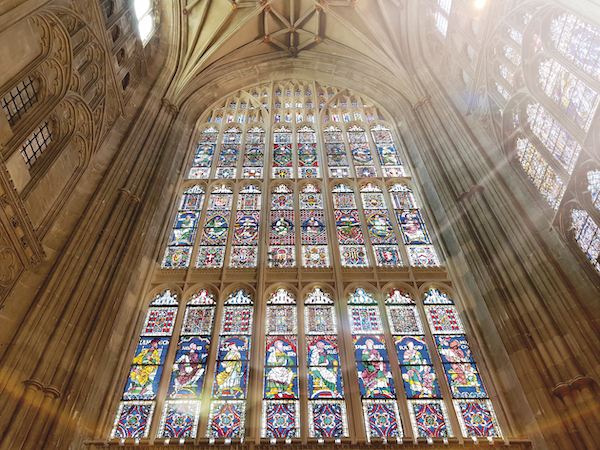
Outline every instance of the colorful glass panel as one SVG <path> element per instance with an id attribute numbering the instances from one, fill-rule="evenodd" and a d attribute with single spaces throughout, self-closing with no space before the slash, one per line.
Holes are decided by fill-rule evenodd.
<path id="1" fill-rule="evenodd" d="M 380 164 L 383 170 L 384 177 L 392 176 L 399 177 L 406 176 L 404 169 L 400 160 L 399 155 L 392 136 L 390 129 L 381 125 L 377 125 L 371 128 L 371 135 L 375 144 Z"/>
<path id="2" fill-rule="evenodd" d="M 325 267 L 329 266 L 329 253 L 327 242 L 326 222 L 323 209 L 323 200 L 321 192 L 314 184 L 308 184 L 301 189 L 300 194 L 300 232 L 302 248 L 302 263 L 304 267 Z"/>
<path id="3" fill-rule="evenodd" d="M 292 168 L 293 164 L 292 151 L 292 133 L 290 129 L 285 127 L 274 129 L 274 142 L 273 146 L 272 173 L 272 178 L 293 178 L 293 173 Z M 287 170 L 280 170 L 283 168 Z"/>
<path id="4" fill-rule="evenodd" d="M 585 253 L 598 272 L 600 272 L 600 263 L 597 258 L 600 254 L 600 231 L 598 226 L 594 220 L 589 215 L 587 211 L 574 209 L 571 212 L 572 225 L 576 241 L 580 247 Z"/>
<path id="5" fill-rule="evenodd" d="M 377 176 L 374 166 L 371 150 L 364 129 L 358 126 L 354 125 L 347 129 L 347 135 L 353 162 L 354 164 L 357 177 L 372 177 Z"/>
<path id="6" fill-rule="evenodd" d="M 178 439 L 185 438 L 196 438 L 200 409 L 200 401 L 166 401 L 161 419 L 158 436 L 160 438 L 174 438 Z"/>
<path id="7" fill-rule="evenodd" d="M 212 401 L 208 418 L 207 435 L 208 438 L 238 438 L 243 439 L 244 435 L 245 412 L 246 406 L 245 401 L 235 400 L 223 401 Z"/>
<path id="8" fill-rule="evenodd" d="M 258 243 L 260 216 L 260 197 L 261 193 L 259 189 L 253 185 L 249 185 L 241 190 L 238 197 L 238 209 L 235 220 L 230 257 L 230 267 L 237 268 L 251 268 L 256 267 L 258 251 Z"/>
<path id="9" fill-rule="evenodd" d="M 262 178 L 264 161 L 265 147 L 265 132 L 262 128 L 254 127 L 247 131 L 245 141 L 245 145 L 243 163 L 243 171 L 242 178 L 249 179 L 258 179 Z"/>
<path id="10" fill-rule="evenodd" d="M 201 187 L 196 185 L 190 188 L 185 191 L 181 201 L 179 210 L 176 216 L 175 221 L 162 262 L 161 267 L 166 268 L 176 268 L 187 267 L 189 264 L 189 259 L 194 241 L 202 207 L 204 200 L 204 191 Z"/>
<path id="11" fill-rule="evenodd" d="M 209 127 L 202 132 L 196 150 L 191 170 L 190 168 L 189 178 L 198 178 L 207 179 L 209 176 L 215 151 L 219 133 L 217 129 L 213 127 Z"/>
<path id="12" fill-rule="evenodd" d="M 111 439 L 117 438 L 122 439 L 128 439 L 132 438 L 139 439 L 148 437 L 155 406 L 155 402 L 151 401 L 125 401 L 120 403 L 111 434 Z"/>
<path id="13" fill-rule="evenodd" d="M 400 439 L 403 435 L 398 408 L 397 404 L 395 400 L 388 401 L 382 400 L 363 400 L 363 410 L 367 439 L 369 441 L 373 438 L 380 438 L 384 439 L 393 438 Z"/>
<path id="14" fill-rule="evenodd" d="M 450 423 L 448 417 L 446 407 L 443 401 L 435 400 L 409 400 L 409 413 L 411 420 L 414 435 L 418 437 L 429 438 L 446 438 L 452 436 Z"/>

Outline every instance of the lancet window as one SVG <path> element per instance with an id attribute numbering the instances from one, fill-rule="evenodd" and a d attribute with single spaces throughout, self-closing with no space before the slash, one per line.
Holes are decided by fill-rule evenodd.
<path id="1" fill-rule="evenodd" d="M 17 84 L 16 86 L 1 99 L 1 105 L 10 125 L 14 126 L 17 121 L 38 101 L 38 82 L 30 76 L 28 76 Z"/>

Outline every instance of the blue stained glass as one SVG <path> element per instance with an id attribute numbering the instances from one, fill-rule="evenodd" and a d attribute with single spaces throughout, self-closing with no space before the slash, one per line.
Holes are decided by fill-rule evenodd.
<path id="1" fill-rule="evenodd" d="M 172 398 L 178 398 L 199 397 L 206 368 L 205 365 L 210 347 L 210 337 L 182 337 L 178 345 L 171 380 L 169 395 Z"/>
<path id="2" fill-rule="evenodd" d="M 371 401 L 363 400 L 363 409 L 368 441 L 373 437 L 384 438 L 388 438 L 392 437 L 397 438 L 402 437 L 402 432 L 397 405 L 395 401 Z"/>
<path id="3" fill-rule="evenodd" d="M 439 398 L 441 397 L 437 382 L 437 378 L 432 366 L 428 365 L 417 366 L 413 365 L 402 365 L 401 368 L 407 398 Z"/>
<path id="4" fill-rule="evenodd" d="M 391 244 L 396 243 L 396 240 L 391 222 L 387 211 L 383 210 L 368 210 L 366 217 L 367 225 L 372 244 Z"/>
<path id="5" fill-rule="evenodd" d="M 187 438 L 185 437 L 195 438 L 197 430 L 200 408 L 200 402 L 178 402 L 166 401 L 158 437 L 161 438 Z"/>
<path id="6" fill-rule="evenodd" d="M 243 438 L 244 434 L 245 410 L 245 402 L 241 401 L 212 401 L 209 417 L 207 431 L 207 437 L 214 438 Z"/>
<path id="7" fill-rule="evenodd" d="M 346 413 L 343 402 L 335 402 L 328 401 L 324 402 L 309 402 L 309 429 L 310 437 L 329 439 L 340 438 L 348 435 Z"/>
<path id="8" fill-rule="evenodd" d="M 148 437 L 151 422 L 155 406 L 154 402 L 141 402 L 131 401 L 129 402 L 121 402 L 119 408 L 113 429 L 111 433 L 111 438 L 118 438 L 122 439 L 133 438 L 143 438 Z"/>
<path id="9" fill-rule="evenodd" d="M 487 398 L 488 396 L 480 377 L 475 364 L 471 363 L 455 363 L 451 364 L 444 364 L 444 369 L 449 383 L 453 398 Z"/>
<path id="10" fill-rule="evenodd" d="M 404 236 L 404 241 L 406 245 L 423 244 L 430 244 L 431 242 L 420 214 L 418 210 L 405 210 L 401 211 L 396 211 L 397 216 L 402 228 Z"/>
<path id="11" fill-rule="evenodd" d="M 418 437 L 432 437 L 436 438 L 441 437 L 443 438 L 451 436 L 447 415 L 443 403 L 434 401 L 409 401 L 409 410 L 413 424 L 413 429 Z"/>
<path id="12" fill-rule="evenodd" d="M 356 361 L 389 361 L 383 335 L 374 335 L 366 334 L 368 335 L 356 336 L 353 337 L 355 350 L 355 357 Z"/>
<path id="13" fill-rule="evenodd" d="M 501 437 L 501 433 L 490 401 L 459 400 L 454 400 L 455 408 L 461 412 L 458 415 L 462 431 L 464 436 L 492 436 Z"/>
<path id="14" fill-rule="evenodd" d="M 263 436 L 269 438 L 294 438 L 299 437 L 299 407 L 298 402 L 290 401 L 292 402 L 265 402 L 263 407 L 264 425 Z"/>

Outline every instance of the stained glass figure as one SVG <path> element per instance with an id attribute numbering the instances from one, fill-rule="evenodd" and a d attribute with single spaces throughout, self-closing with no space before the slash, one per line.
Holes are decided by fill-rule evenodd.
<path id="1" fill-rule="evenodd" d="M 361 395 L 363 402 L 363 408 L 365 415 L 365 424 L 368 440 L 371 436 L 384 437 L 398 437 L 402 435 L 399 429 L 399 415 L 395 400 L 391 403 L 372 403 L 368 399 L 395 399 L 395 391 L 389 364 L 388 355 L 383 335 L 383 327 L 379 312 L 379 308 L 372 294 L 358 287 L 349 297 L 348 306 L 348 312 L 350 319 L 350 328 L 353 336 L 354 350 Z"/>
<path id="2" fill-rule="evenodd" d="M 205 192 L 200 186 L 197 185 L 190 188 L 185 191 L 181 201 L 179 210 L 176 217 L 161 266 L 164 268 L 184 268 L 189 266 L 189 259 L 194 241 L 204 200 Z"/>
<path id="3" fill-rule="evenodd" d="M 149 307 L 136 351 L 132 363 L 129 375 L 112 431 L 111 438 L 136 438 L 147 437 L 155 405 L 155 401 L 166 355 L 173 330 L 178 307 L 177 295 L 167 290 L 155 298 Z"/>
<path id="4" fill-rule="evenodd" d="M 371 183 L 368 183 L 361 188 L 361 197 L 366 220 L 368 233 L 372 246 L 375 257 L 376 264 L 380 266 L 394 267 L 402 265 L 402 261 L 396 239 L 395 233 L 388 213 L 385 199 L 382 190 Z"/>
<path id="5" fill-rule="evenodd" d="M 592 89 L 578 77 L 569 71 L 556 60 L 549 59 L 539 64 L 539 80 L 543 90 L 559 107 L 565 114 L 568 118 L 572 120 L 584 130 L 588 131 L 593 117 L 600 101 L 597 92 Z"/>
<path id="6" fill-rule="evenodd" d="M 273 145 L 272 173 L 272 178 L 294 178 L 293 172 L 292 143 L 293 136 L 290 128 L 285 127 L 275 128 L 273 135 L 274 142 Z"/>
<path id="7" fill-rule="evenodd" d="M 563 181 L 537 149 L 527 138 L 519 138 L 516 143 L 517 145 L 517 156 L 524 170 L 532 182 L 540 191 L 542 195 L 554 209 L 557 209 L 564 194 L 566 186 Z"/>
<path id="8" fill-rule="evenodd" d="M 216 150 L 216 146 L 219 133 L 217 129 L 213 127 L 209 127 L 202 132 L 197 146 L 193 163 L 189 174 L 189 178 L 194 178 L 205 179 L 209 178 L 211 168 L 214 155 Z M 221 123 L 218 117 L 217 118 L 217 123 Z"/>
<path id="9" fill-rule="evenodd" d="M 186 307 L 182 328 L 173 365 L 168 397 L 175 400 L 167 400 L 164 405 L 158 437 L 181 438 L 187 437 L 195 438 L 197 434 L 197 429 L 201 404 L 200 400 L 206 371 L 206 366 L 211 345 L 211 339 L 216 303 L 213 295 L 207 290 L 201 290 L 192 296 Z"/>
<path id="10" fill-rule="evenodd" d="M 294 200 L 292 188 L 282 184 L 271 191 L 271 205 L 269 239 L 269 267 L 295 267 L 295 241 Z"/>
<path id="11" fill-rule="evenodd" d="M 252 268 L 257 266 L 259 223 L 260 223 L 261 192 L 255 185 L 249 185 L 239 191 L 238 198 L 238 209 L 234 226 L 231 251 L 230 256 L 230 267 L 237 268 Z"/>
<path id="12" fill-rule="evenodd" d="M 317 288 L 307 295 L 305 302 L 305 319 L 306 347 L 308 363 L 309 429 L 309 436 L 325 439 L 336 438 L 348 436 L 348 430 L 338 347 L 336 317 L 335 310 L 330 294 Z"/>
<path id="13" fill-rule="evenodd" d="M 448 295 L 433 287 L 428 291 L 424 301 L 424 306 L 430 329 L 435 338 L 437 346 L 437 351 L 442 363 L 454 402 L 455 407 L 464 436 L 501 436 L 500 432 L 491 403 L 488 399 L 488 395 L 479 374 L 454 304 Z M 484 399 L 484 402 L 463 402 L 462 399 Z"/>
<path id="14" fill-rule="evenodd" d="M 375 144 L 375 145 L 384 177 L 402 177 L 406 175 L 398 154 L 390 129 L 381 125 L 377 125 L 371 128 L 371 135 Z"/>
<path id="15" fill-rule="evenodd" d="M 535 134 L 550 153 L 563 167 L 569 174 L 572 174 L 577 159 L 581 150 L 581 146 L 540 104 L 529 104 L 527 107 L 527 116 L 531 131 Z"/>
<path id="16" fill-rule="evenodd" d="M 353 161 L 357 177 L 372 177 L 376 176 L 374 165 L 371 152 L 364 129 L 356 125 L 352 125 L 347 131 L 348 140 Z"/>
<path id="17" fill-rule="evenodd" d="M 413 195 L 408 187 L 400 183 L 395 183 L 390 190 L 390 193 L 395 211 L 396 217 L 401 228 L 409 260 L 411 266 L 431 267 L 440 265 L 434 248 L 431 244 L 430 238 L 421 215 L 418 209 Z"/>
<path id="18" fill-rule="evenodd" d="M 263 171 L 265 148 L 265 130 L 259 127 L 253 127 L 246 132 L 245 145 L 243 163 L 243 169 L 242 178 L 249 179 L 262 179 L 263 175 Z"/>
<path id="19" fill-rule="evenodd" d="M 240 152 L 241 138 L 242 133 L 240 129 L 235 127 L 227 130 L 223 133 L 223 138 L 218 163 L 218 167 L 214 178 L 236 178 L 236 169 L 238 157 Z"/>
<path id="20" fill-rule="evenodd" d="M 267 303 L 266 318 L 266 328 L 265 367 L 263 411 L 263 437 L 282 438 L 300 437 L 299 432 L 299 405 L 297 401 L 288 401 L 299 399 L 298 384 L 297 329 L 296 302 L 293 296 L 285 289 L 281 288 L 271 295 Z"/>

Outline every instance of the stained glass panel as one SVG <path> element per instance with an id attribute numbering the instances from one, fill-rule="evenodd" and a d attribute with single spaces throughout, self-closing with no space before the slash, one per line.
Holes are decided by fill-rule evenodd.
<path id="1" fill-rule="evenodd" d="M 155 406 L 155 402 L 151 401 L 126 401 L 120 403 L 111 434 L 111 439 L 117 438 L 122 439 L 135 438 L 139 439 L 148 437 L 153 414 Z"/>
<path id="2" fill-rule="evenodd" d="M 348 436 L 347 416 L 344 402 L 340 401 L 323 400 L 309 401 L 309 436 L 313 438 L 328 439 L 336 439 Z"/>
<path id="3" fill-rule="evenodd" d="M 191 169 L 190 168 L 189 178 L 198 178 L 207 179 L 209 176 L 213 158 L 216 149 L 216 145 L 219 133 L 217 129 L 213 127 L 209 127 L 201 133 L 200 137 Z"/>
<path id="4" fill-rule="evenodd" d="M 589 215 L 585 210 L 571 210 L 572 226 L 574 230 L 575 238 L 580 247 L 585 253 L 596 269 L 596 270 L 600 272 L 600 264 L 598 261 L 598 257 L 600 254 L 600 231 L 598 226 L 594 220 Z"/>
<path id="5" fill-rule="evenodd" d="M 384 171 L 383 175 L 400 177 L 405 176 L 405 172 L 399 157 L 390 129 L 381 125 L 377 125 L 371 128 L 371 135 L 375 144 L 380 164 Z"/>
<path id="6" fill-rule="evenodd" d="M 161 419 L 158 436 L 160 438 L 196 438 L 200 409 L 200 402 L 196 401 L 166 401 Z"/>
<path id="7" fill-rule="evenodd" d="M 446 407 L 443 401 L 435 400 L 409 400 L 409 412 L 414 435 L 419 437 L 428 438 L 446 438 L 452 436 L 450 423 L 448 417 Z"/>
<path id="8" fill-rule="evenodd" d="M 244 435 L 245 412 L 246 406 L 245 401 L 237 400 L 219 401 L 215 400 L 211 404 L 208 420 L 207 433 L 207 437 L 212 438 L 239 438 L 243 439 Z"/>
<path id="9" fill-rule="evenodd" d="M 395 438 L 400 439 L 403 435 L 402 428 L 397 404 L 395 400 L 388 401 L 382 400 L 363 400 L 363 412 L 368 442 L 373 438 Z"/>
<path id="10" fill-rule="evenodd" d="M 262 436 L 269 438 L 296 438 L 300 437 L 300 407 L 298 401 L 275 402 L 276 401 L 263 401 L 263 413 Z"/>

